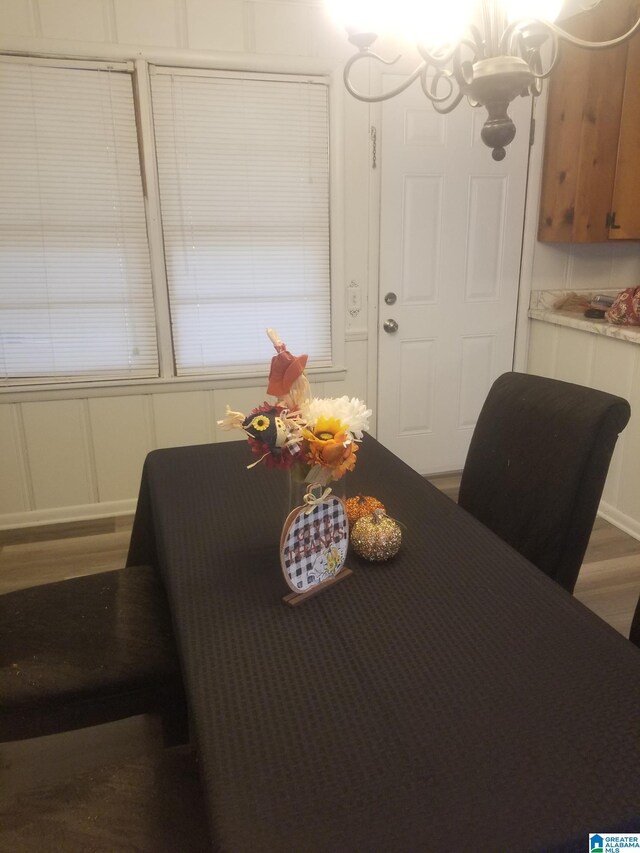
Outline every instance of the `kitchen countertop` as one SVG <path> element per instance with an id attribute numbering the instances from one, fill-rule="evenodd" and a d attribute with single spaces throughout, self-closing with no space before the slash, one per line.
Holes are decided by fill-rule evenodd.
<path id="1" fill-rule="evenodd" d="M 555 291 L 534 291 L 531 295 L 530 306 L 528 314 L 529 318 L 553 324 L 572 328 L 594 334 L 602 335 L 624 341 L 640 344 L 640 326 L 622 326 L 612 324 L 605 320 L 587 318 L 579 311 L 554 309 L 553 305 L 563 296 L 572 291 Z M 577 294 L 588 299 L 596 294 L 588 292 L 581 292 Z M 615 295 L 620 291 L 598 291 L 598 293 L 608 293 Z"/>

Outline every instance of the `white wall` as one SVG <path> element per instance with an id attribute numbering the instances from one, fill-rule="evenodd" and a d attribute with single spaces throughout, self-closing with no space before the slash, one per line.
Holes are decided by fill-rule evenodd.
<path id="1" fill-rule="evenodd" d="M 531 324 L 529 366 L 529 372 L 604 390 L 627 399 L 631 406 L 631 419 L 618 440 L 603 493 L 600 514 L 640 540 L 640 345 L 535 320 Z"/>
<path id="2" fill-rule="evenodd" d="M 640 286 L 640 241 L 612 241 L 600 244 L 584 245 L 541 243 L 536 239 L 543 136 L 542 125 L 532 160 L 533 179 L 530 188 L 529 220 L 525 237 L 524 272 L 520 316 L 524 320 L 516 348 L 521 360 L 516 362 L 516 369 L 596 388 L 624 397 L 631 404 L 631 420 L 618 440 L 605 486 L 599 511 L 601 515 L 640 540 L 640 385 L 640 347 L 635 344 L 526 318 L 531 291 L 554 290 L 600 292 Z"/>
<path id="3" fill-rule="evenodd" d="M 108 393 L 75 393 L 64 395 L 0 396 L 0 527 L 128 512 L 134 509 L 145 454 L 156 447 L 228 440 L 239 435 L 220 432 L 216 424 L 228 402 L 235 409 L 248 410 L 265 399 L 265 383 L 254 382 L 255 387 L 194 386 L 185 383 L 183 390 L 156 387 L 110 389 Z M 116 52 L 133 59 L 141 52 L 154 51 L 179 59 L 209 55 L 221 58 L 247 57 L 265 69 L 314 62 L 316 71 L 335 72 L 350 53 L 343 35 L 330 24 L 320 3 L 261 0 L 0 0 L 0 50 L 110 59 Z M 367 107 L 347 96 L 339 98 L 341 115 L 337 116 L 344 140 L 343 232 L 345 266 L 339 273 L 342 291 L 356 281 L 361 298 L 361 310 L 354 317 L 345 307 L 339 335 L 344 338 L 344 370 L 338 380 L 313 382 L 314 394 L 353 395 L 372 401 L 376 389 L 368 387 L 367 311 L 369 208 L 369 119 Z"/>
<path id="4" fill-rule="evenodd" d="M 69 398 L 19 400 L 0 396 L 0 527 L 132 511 L 145 452 L 157 447 L 228 439 L 215 426 L 227 402 L 237 409 L 249 408 L 264 396 L 264 386 L 225 388 L 196 386 L 184 390 L 148 388 L 132 394 L 130 389 L 112 389 L 109 396 L 79 395 Z M 214 55 L 229 58 L 246 57 L 266 68 L 275 63 L 316 62 L 318 72 L 339 70 L 351 51 L 343 35 L 328 22 L 320 0 L 0 0 L 0 51 L 111 58 L 112 53 L 133 58 L 142 51 L 160 51 L 175 57 Z M 362 302 L 356 317 L 344 309 L 345 379 L 316 384 L 315 393 L 358 395 L 375 407 L 375 340 L 367 336 L 367 315 L 375 327 L 375 310 L 368 310 L 367 293 L 375 293 L 375 261 L 378 246 L 368 243 L 377 230 L 376 191 L 369 167 L 369 109 L 345 94 L 340 115 L 344 145 L 344 270 L 339 284 L 344 294 L 354 282 Z M 631 286 L 640 280 L 640 245 L 570 246 L 540 244 L 535 240 L 543 132 L 543 109 L 538 109 L 538 135 L 532 157 L 515 367 L 525 370 L 529 354 L 534 372 L 539 346 L 547 346 L 537 334 L 527 346 L 529 324 L 526 315 L 530 289 L 595 290 Z"/>
<path id="5" fill-rule="evenodd" d="M 586 245 L 554 244 L 536 242 L 534 255 L 531 290 L 555 290 L 594 291 L 622 289 L 640 285 L 640 241 L 610 241 L 609 243 Z"/>

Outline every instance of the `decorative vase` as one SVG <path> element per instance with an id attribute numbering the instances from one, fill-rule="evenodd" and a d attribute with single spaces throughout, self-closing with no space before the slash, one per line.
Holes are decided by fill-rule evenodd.
<path id="1" fill-rule="evenodd" d="M 303 506 L 305 502 L 304 498 L 311 484 L 300 478 L 299 473 L 294 469 L 290 469 L 287 473 L 287 481 L 285 489 L 285 499 L 283 519 L 285 522 L 289 515 L 295 508 Z M 331 481 L 326 485 L 318 486 L 315 488 L 323 493 L 326 489 L 330 489 L 332 494 L 339 498 L 344 502 L 346 501 L 346 476 L 336 481 Z"/>

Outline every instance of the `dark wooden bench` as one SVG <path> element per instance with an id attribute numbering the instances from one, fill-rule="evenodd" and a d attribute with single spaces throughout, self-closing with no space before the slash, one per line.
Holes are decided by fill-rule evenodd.
<path id="1" fill-rule="evenodd" d="M 162 585 L 151 566 L 137 566 L 60 581 L 0 595 L 0 742 L 41 736 L 108 722 L 140 714 L 155 713 L 162 716 L 165 745 L 171 745 L 188 741 L 185 697 L 173 637 L 171 620 Z"/>

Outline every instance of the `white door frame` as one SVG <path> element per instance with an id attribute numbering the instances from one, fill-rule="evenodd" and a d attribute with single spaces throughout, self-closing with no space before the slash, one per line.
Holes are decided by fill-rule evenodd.
<path id="1" fill-rule="evenodd" d="M 539 202 L 542 173 L 546 119 L 547 86 L 542 94 L 533 100 L 533 114 L 535 122 L 535 138 L 530 152 L 525 205 L 525 216 L 514 346 L 513 370 L 526 372 L 528 360 L 529 326 L 528 312 L 533 278 L 533 265 L 538 228 Z M 382 120 L 382 104 L 372 102 L 369 113 L 370 117 L 369 126 L 376 129 L 376 168 L 372 168 L 373 140 L 369 140 L 369 163 L 370 167 L 369 196 L 369 245 L 367 295 L 368 310 L 367 323 L 368 346 L 367 386 L 371 399 L 375 399 L 370 433 L 375 436 L 377 429 L 377 411 L 379 391 L 377 366 L 378 358 L 379 298 L 381 183 L 380 160 L 383 153 L 380 132 Z"/>

